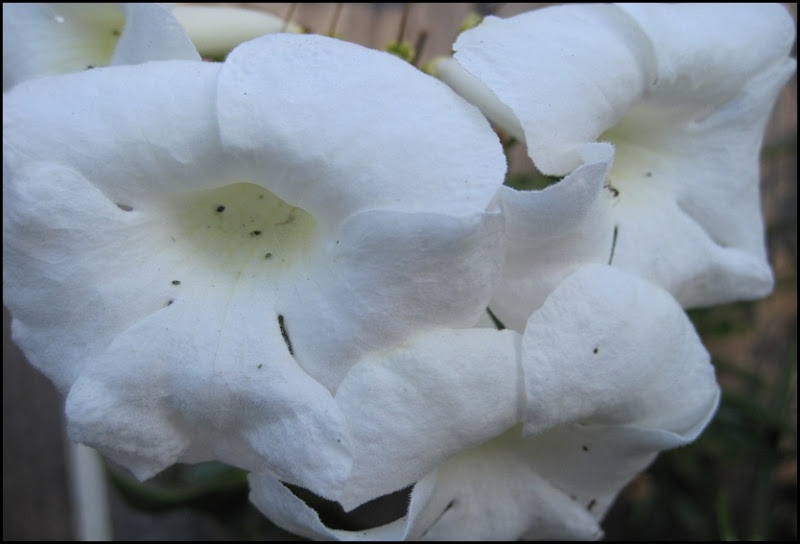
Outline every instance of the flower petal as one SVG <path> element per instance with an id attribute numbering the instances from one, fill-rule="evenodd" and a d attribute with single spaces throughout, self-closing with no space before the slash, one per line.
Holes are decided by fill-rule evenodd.
<path id="1" fill-rule="evenodd" d="M 64 394 L 85 368 L 87 356 L 95 355 L 120 331 L 130 325 L 132 319 L 161 307 L 170 299 L 164 288 L 146 296 L 133 292 L 117 300 L 127 310 L 111 315 L 103 311 L 107 304 L 98 279 L 113 283 L 115 274 L 126 278 L 124 267 L 129 265 L 109 257 L 123 251 L 137 254 L 150 248 L 136 242 L 147 242 L 147 237 L 129 237 L 129 233 L 140 232 L 141 221 L 137 214 L 129 214 L 118 208 L 80 174 L 63 166 L 40 162 L 15 169 L 12 177 L 9 172 L 8 163 L 4 160 L 3 262 L 4 302 L 13 315 L 12 328 L 14 341 L 22 348 L 30 362 L 44 372 Z M 4 147 L 4 159 L 12 154 Z M 4 132 L 7 143 L 11 134 Z"/>
<path id="2" fill-rule="evenodd" d="M 513 111 L 524 133 L 529 154 L 539 170 L 548 175 L 566 175 L 581 163 L 575 147 L 596 140 L 605 129 L 615 124 L 636 101 L 655 76 L 652 49 L 642 32 L 629 17 L 612 5 L 558 5 L 525 13 L 506 19 L 488 16 L 480 25 L 462 33 L 454 44 L 454 57 L 467 72 L 482 82 L 502 103 Z M 506 128 L 514 133 L 514 126 Z"/>
<path id="3" fill-rule="evenodd" d="M 755 76 L 772 72 L 772 78 L 782 79 L 794 71 L 795 62 L 788 58 L 796 36 L 793 19 L 785 7 L 778 3 L 748 4 L 726 4 L 714 6 L 710 4 L 651 4 L 619 3 L 618 7 L 632 17 L 643 30 L 652 44 L 657 66 L 658 79 L 648 91 L 647 102 L 657 103 L 665 109 L 671 106 L 671 113 L 699 120 L 723 104 L 733 101 Z M 742 36 L 759 36 L 758 40 L 743 40 Z"/>
<path id="4" fill-rule="evenodd" d="M 4 91 L 25 80 L 42 75 L 82 71 L 90 67 L 109 65 L 118 38 L 125 24 L 124 12 L 119 6 L 107 4 L 3 3 L 3 87 Z"/>
<path id="5" fill-rule="evenodd" d="M 335 39 L 312 35 L 272 34 L 241 45 L 228 56 L 221 75 L 219 93 L 221 133 L 224 145 L 253 167 L 252 178 L 269 178 L 276 194 L 285 201 L 295 203 L 320 219 L 324 231 L 358 211 L 374 209 L 466 215 L 486 211 L 501 183 L 506 163 L 498 139 L 480 113 L 440 82 L 394 56 Z"/>
<path id="6" fill-rule="evenodd" d="M 518 335 L 512 332 L 487 329 L 465 329 L 461 330 L 444 330 L 426 334 L 400 347 L 380 351 L 366 357 L 353 367 L 336 393 L 336 402 L 345 415 L 354 445 L 353 471 L 342 493 L 336 498 L 348 511 L 373 498 L 396 491 L 412 484 L 449 457 L 498 435 L 521 420 L 521 371 L 518 365 Z"/>
<path id="7" fill-rule="evenodd" d="M 719 394 L 709 357 L 687 316 L 668 293 L 637 277 L 604 265 L 586 265 L 567 278 L 530 318 L 523 339 L 523 364 L 528 398 L 526 433 L 533 434 L 562 423 L 579 421 L 586 424 L 615 425 L 631 423 L 666 429 L 693 439 L 714 413 Z M 681 395 L 681 403 L 674 402 L 676 393 Z"/>
<path id="8" fill-rule="evenodd" d="M 619 492 L 638 474 L 649 466 L 660 451 L 682 445 L 692 441 L 684 437 L 668 431 L 644 426 L 628 425 L 613 426 L 573 424 L 560 427 L 527 438 L 517 446 L 521 450 L 519 454 L 538 475 L 592 515 L 596 520 L 601 521 L 611 507 Z"/>
<path id="9" fill-rule="evenodd" d="M 607 231 L 585 220 L 598 208 L 598 194 L 604 191 L 603 186 L 613 158 L 613 148 L 605 143 L 586 144 L 579 152 L 584 163 L 558 183 L 537 191 L 518 191 L 509 187 L 502 187 L 499 194 L 506 222 L 507 251 L 502 275 L 491 301 L 491 309 L 506 327 L 522 332 L 532 310 L 538 308 L 552 290 L 590 255 L 595 258 L 600 254 L 610 251 L 610 242 L 604 235 Z M 605 215 L 598 213 L 599 217 L 605 219 Z"/>
<path id="10" fill-rule="evenodd" d="M 241 286 L 232 293 L 228 289 L 200 290 L 182 284 L 174 303 L 160 309 L 115 337 L 107 349 L 89 361 L 87 369 L 71 388 L 67 401 L 68 428 L 72 439 L 97 447 L 144 479 L 177 462 L 200 462 L 215 459 L 253 471 L 268 471 L 285 481 L 310 488 L 337 488 L 348 475 L 351 462 L 345 420 L 329 393 L 298 366 L 285 346 L 276 316 L 271 324 L 264 309 L 272 304 L 262 291 Z"/>
<path id="11" fill-rule="evenodd" d="M 124 3 L 125 17 L 125 27 L 120 37 L 111 60 L 111 64 L 134 64 L 156 60 L 200 60 L 200 55 L 178 21 L 166 7 L 156 3 Z"/>
<path id="12" fill-rule="evenodd" d="M 525 142 L 525 133 L 514 112 L 505 104 L 479 79 L 466 70 L 453 57 L 443 57 L 436 60 L 432 69 L 435 75 L 450 86 L 471 103 L 477 105 L 490 121 L 508 132 L 520 141 Z"/>
<path id="13" fill-rule="evenodd" d="M 188 5 L 178 5 L 173 8 L 172 14 L 180 23 L 202 56 L 219 57 L 224 56 L 241 43 L 265 34 L 280 32 L 300 33 L 303 29 L 294 23 L 288 23 L 279 17 L 262 10 L 244 9 L 232 7 Z"/>
<path id="14" fill-rule="evenodd" d="M 9 3 L 3 5 L 3 91 L 27 79 L 44 75 L 81 71 L 111 64 L 130 64 L 162 59 L 176 59 L 199 60 L 199 55 L 181 27 L 166 8 L 158 4 L 107 4 Z"/>
<path id="15" fill-rule="evenodd" d="M 458 218 L 440 214 L 395 212 L 374 210 L 357 214 L 333 231 L 327 233 L 327 251 L 319 255 L 324 261 L 308 267 L 307 275 L 292 289 L 286 291 L 281 307 L 291 328 L 295 355 L 305 369 L 333 391 L 354 363 L 370 351 L 403 343 L 409 337 L 434 327 L 462 327 L 472 325 L 485 308 L 494 280 L 499 272 L 503 245 L 501 241 L 502 217 L 497 213 Z"/>
<path id="16" fill-rule="evenodd" d="M 147 203 L 158 202 L 185 191 L 214 187 L 244 180 L 233 167 L 234 163 L 224 159 L 215 118 L 215 96 L 220 64 L 180 61 L 164 61 L 138 65 L 99 69 L 60 76 L 55 80 L 30 81 L 4 96 L 4 159 L 12 169 L 25 162 L 38 160 L 64 164 L 80 172 L 114 202 L 137 208 Z M 170 81 L 170 92 L 164 92 L 164 81 Z"/>
<path id="17" fill-rule="evenodd" d="M 602 531 L 594 517 L 580 504 L 542 478 L 524 457 L 518 428 L 514 428 L 497 439 L 450 459 L 418 483 L 410 499 L 408 539 L 461 541 L 466 540 L 596 540 L 602 536 Z M 416 494 L 418 488 L 428 492 Z"/>
<path id="18" fill-rule="evenodd" d="M 599 512 L 604 512 L 615 495 L 635 474 L 647 466 L 659 450 L 683 445 L 695 439 L 714 415 L 720 395 L 709 356 L 681 307 L 665 292 L 639 278 L 605 265 L 586 265 L 565 280 L 530 318 L 522 343 L 527 400 L 526 435 L 536 435 L 527 455 L 534 467 L 554 485 L 587 502 L 597 503 Z"/>

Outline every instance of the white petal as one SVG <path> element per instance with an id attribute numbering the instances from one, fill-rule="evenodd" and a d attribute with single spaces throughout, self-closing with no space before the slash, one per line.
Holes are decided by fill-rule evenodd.
<path id="1" fill-rule="evenodd" d="M 513 111 L 505 104 L 479 79 L 466 70 L 454 59 L 450 57 L 444 57 L 436 60 L 433 70 L 436 76 L 447 84 L 471 103 L 477 105 L 490 121 L 506 130 L 520 141 L 525 143 L 525 133 L 519 121 Z"/>
<path id="2" fill-rule="evenodd" d="M 130 3 L 124 5 L 125 13 L 125 26 L 111 60 L 111 64 L 133 64 L 156 60 L 200 60 L 200 56 L 181 25 L 166 7 L 158 4 Z"/>
<path id="3" fill-rule="evenodd" d="M 491 301 L 491 309 L 506 327 L 522 332 L 532 310 L 538 308 L 552 290 L 589 256 L 606 255 L 610 250 L 610 242 L 605 238 L 606 231 L 588 222 L 586 218 L 597 209 L 598 193 L 604 191 L 603 186 L 613 158 L 613 149 L 605 142 L 585 145 L 580 151 L 584 163 L 558 183 L 537 191 L 519 191 L 503 186 L 499 193 L 505 218 L 508 247 L 502 276 Z"/>
<path id="4" fill-rule="evenodd" d="M 683 310 L 666 292 L 636 277 L 607 266 L 587 265 L 566 279 L 530 318 L 523 339 L 523 365 L 527 398 L 526 433 L 533 436 L 526 456 L 539 473 L 554 485 L 596 508 L 595 512 L 600 518 L 619 490 L 661 450 L 682 445 L 694 440 L 714 415 L 720 395 L 708 354 Z"/>
<path id="5" fill-rule="evenodd" d="M 408 487 L 449 457 L 498 435 L 521 420 L 521 370 L 518 365 L 518 335 L 512 332 L 487 329 L 463 329 L 429 333 L 397 348 L 383 350 L 366 357 L 353 367 L 337 391 L 336 401 L 347 419 L 354 445 L 353 471 L 342 493 L 337 498 L 347 511 L 373 498 Z"/>
<path id="6" fill-rule="evenodd" d="M 637 26 L 616 8 L 606 5 L 565 5 L 536 10 L 505 19 L 488 16 L 480 25 L 461 34 L 454 45 L 455 59 L 473 76 L 483 82 L 494 95 L 514 113 L 524 132 L 529 154 L 539 170 L 548 175 L 566 175 L 581 163 L 574 147 L 596 140 L 605 129 L 615 124 L 636 101 L 655 75 L 651 47 Z"/>
<path id="7" fill-rule="evenodd" d="M 142 251 L 137 243 L 146 239 L 129 238 L 129 233 L 137 233 L 140 222 L 137 215 L 125 213 L 111 202 L 96 188 L 73 170 L 48 163 L 39 163 L 16 169 L 12 178 L 4 160 L 3 264 L 4 302 L 13 315 L 12 329 L 15 342 L 21 346 L 30 362 L 42 370 L 64 394 L 85 368 L 87 356 L 95 355 L 112 339 L 115 331 L 124 330 L 136 316 L 162 306 L 169 300 L 168 292 L 156 292 L 145 298 L 135 293 L 119 299 L 126 311 L 111 315 L 103 311 L 107 304 L 96 281 L 102 277 L 106 282 L 125 272 L 118 260 L 110 257 L 122 251 Z M 10 154 L 4 148 L 4 159 Z"/>
<path id="8" fill-rule="evenodd" d="M 409 539 L 462 541 L 467 540 L 596 540 L 603 534 L 595 519 L 583 506 L 543 479 L 525 459 L 518 427 L 498 438 L 449 460 L 419 482 L 412 495 L 409 510 Z M 417 494 L 417 487 L 427 492 Z"/>
<path id="9" fill-rule="evenodd" d="M 239 44 L 265 34 L 280 32 L 302 32 L 302 28 L 293 23 L 288 23 L 279 17 L 265 11 L 231 7 L 188 5 L 178 5 L 172 11 L 173 16 L 178 20 L 199 51 L 201 55 L 215 57 L 224 56 Z"/>
<path id="10" fill-rule="evenodd" d="M 175 287 L 175 300 L 116 336 L 108 348 L 90 360 L 88 367 L 70 390 L 66 410 L 72 439 L 97 447 L 144 479 L 176 462 L 198 462 L 216 459 L 250 470 L 269 471 L 284 481 L 311 488 L 340 486 L 351 468 L 347 432 L 343 417 L 330 394 L 299 367 L 287 350 L 275 313 L 269 318 L 270 299 L 256 289 L 197 289 L 190 280 Z"/>
<path id="11" fill-rule="evenodd" d="M 146 201 L 159 201 L 183 191 L 213 187 L 242 180 L 241 175 L 232 168 L 233 162 L 224 160 L 220 144 L 215 111 L 215 97 L 219 64 L 179 61 L 164 61 L 139 65 L 99 69 L 60 76 L 55 80 L 46 79 L 27 82 L 4 95 L 4 158 L 13 169 L 25 162 L 38 160 L 64 164 L 80 172 L 113 201 L 129 206 L 140 205 Z M 170 92 L 164 92 L 164 81 L 169 81 Z"/>
<path id="12" fill-rule="evenodd" d="M 547 482 L 584 508 L 598 521 L 602 520 L 621 490 L 638 474 L 650 465 L 660 451 L 688 443 L 687 438 L 665 430 L 633 425 L 622 425 L 618 426 L 573 424 L 562 426 L 528 438 L 518 446 L 522 458 Z"/>
<path id="13" fill-rule="evenodd" d="M 645 100 L 659 105 L 663 108 L 672 107 L 672 113 L 699 119 L 735 98 L 754 76 L 773 71 L 773 77 L 781 80 L 781 73 L 792 72 L 795 64 L 788 56 L 796 37 L 793 20 L 786 8 L 778 3 L 750 4 L 650 4 L 621 3 L 617 6 L 630 15 L 643 30 L 653 45 L 658 77 Z M 758 36 L 758 39 L 742 39 L 748 37 Z"/>
<path id="14" fill-rule="evenodd" d="M 287 291 L 282 306 L 292 337 L 298 361 L 314 376 L 333 391 L 353 364 L 366 353 L 403 342 L 408 337 L 427 330 L 432 326 L 462 327 L 471 325 L 485 308 L 501 263 L 503 245 L 501 241 L 502 217 L 496 213 L 461 219 L 439 214 L 408 213 L 375 210 L 357 214 L 333 231 L 327 233 L 326 250 L 291 291 Z"/>
<path id="15" fill-rule="evenodd" d="M 252 177 L 270 179 L 275 193 L 285 201 L 295 203 L 319 218 L 326 230 L 355 212 L 376 209 L 467 215 L 484 211 L 493 199 L 505 170 L 505 159 L 496 136 L 480 113 L 440 82 L 393 56 L 346 42 L 315 35 L 272 34 L 241 45 L 230 54 L 222 71 L 219 91 L 220 127 L 224 144 L 253 167 Z"/>
<path id="16" fill-rule="evenodd" d="M 3 8 L 3 89 L 7 90 L 24 80 L 44 75 L 74 72 L 111 64 L 127 64 L 162 59 L 185 59 L 198 60 L 199 56 L 185 33 L 166 8 L 157 4 L 110 4 L 4 3 Z"/>
<path id="17" fill-rule="evenodd" d="M 523 339 L 523 366 L 528 397 L 526 432 L 532 434 L 565 422 L 605 425 L 633 424 L 669 430 L 691 441 L 713 415 L 718 399 L 718 389 L 709 357 L 687 316 L 668 293 L 637 277 L 604 265 L 587 265 L 566 279 L 530 318 Z"/>
<path id="18" fill-rule="evenodd" d="M 571 231 L 590 210 L 595 201 L 613 161 L 613 147 L 606 143 L 593 143 L 582 146 L 579 150 L 582 164 L 558 183 L 549 186 L 541 190 L 527 191 L 517 191 L 505 185 L 500 190 L 500 198 L 503 211 L 506 218 L 506 232 L 512 247 L 507 265 L 516 268 L 528 269 L 532 263 L 530 254 L 544 248 L 549 242 L 562 238 L 565 232 Z M 531 236 L 531 232 L 535 232 L 537 236 Z M 513 262 L 518 260 L 525 261 L 521 263 Z"/>
<path id="19" fill-rule="evenodd" d="M 4 91 L 24 80 L 43 75 L 85 70 L 89 67 L 108 65 L 125 23 L 122 8 L 112 4 L 91 5 L 43 3 L 3 3 L 3 85 Z"/>

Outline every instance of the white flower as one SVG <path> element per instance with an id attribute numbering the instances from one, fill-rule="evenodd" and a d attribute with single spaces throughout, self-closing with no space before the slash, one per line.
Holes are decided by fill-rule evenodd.
<path id="1" fill-rule="evenodd" d="M 251 499 L 268 517 L 286 529 L 311 538 L 384 540 L 409 539 L 451 540 L 592 539 L 602 536 L 599 523 L 623 486 L 654 459 L 658 451 L 693 441 L 715 413 L 720 394 L 708 355 L 681 307 L 668 293 L 635 276 L 604 265 L 586 265 L 566 279 L 529 320 L 523 337 L 512 331 L 470 330 L 443 332 L 417 340 L 388 357 L 365 359 L 353 367 L 335 396 L 352 432 L 355 456 L 351 477 L 338 497 L 346 511 L 371 498 L 415 484 L 406 516 L 385 526 L 354 533 L 326 528 L 316 513 L 272 475 L 251 474 Z M 440 341 L 449 335 L 452 350 L 445 350 Z M 426 474 L 421 472 L 427 466 L 435 469 Z"/>
<path id="2" fill-rule="evenodd" d="M 3 87 L 4 91 L 27 79 L 44 75 L 74 72 L 112 64 L 134 64 L 151 60 L 179 59 L 200 60 L 199 55 L 186 33 L 167 7 L 160 4 L 83 4 L 58 3 L 3 3 Z"/>
<path id="3" fill-rule="evenodd" d="M 502 259 L 502 218 L 492 204 L 506 168 L 500 144 L 483 116 L 444 85 L 389 54 L 318 36 L 275 34 L 241 45 L 221 64 L 170 60 L 26 80 L 5 95 L 3 105 L 4 301 L 14 317 L 12 333 L 30 361 L 67 394 L 68 429 L 72 439 L 91 445 L 145 479 L 173 463 L 218 459 L 250 470 L 267 471 L 282 480 L 330 493 L 349 476 L 353 455 L 350 430 L 334 394 L 356 361 L 438 328 L 471 326 L 486 306 Z"/>
<path id="4" fill-rule="evenodd" d="M 686 308 L 765 296 L 772 288 L 772 274 L 767 260 L 759 199 L 759 155 L 764 127 L 779 90 L 795 70 L 795 60 L 787 57 L 795 37 L 792 18 L 781 5 L 694 5 L 621 4 L 556 6 L 502 19 L 488 16 L 480 25 L 461 34 L 454 46 L 454 59 L 440 63 L 440 77 L 483 109 L 487 116 L 526 143 L 529 156 L 543 174 L 568 177 L 542 191 L 518 191 L 505 187 L 501 193 L 511 243 L 503 282 L 490 306 L 505 324 L 520 331 L 529 315 L 566 274 L 586 262 L 610 263 L 641 275 L 669 290 Z"/>

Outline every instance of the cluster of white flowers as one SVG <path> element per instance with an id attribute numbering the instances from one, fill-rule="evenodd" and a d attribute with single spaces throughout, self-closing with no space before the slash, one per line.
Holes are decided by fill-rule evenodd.
<path id="1" fill-rule="evenodd" d="M 597 539 L 601 522 L 619 491 L 661 451 L 694 441 L 713 416 L 720 397 L 713 366 L 684 309 L 764 296 L 773 288 L 759 203 L 759 153 L 765 124 L 779 91 L 794 71 L 794 20 L 781 5 L 572 5 L 544 8 L 506 19 L 490 17 L 458 37 L 452 57 L 436 63 L 438 79 L 389 54 L 320 35 L 288 33 L 282 20 L 230 10 L 207 13 L 153 4 L 108 5 L 3 4 L 3 288 L 16 344 L 65 395 L 69 434 L 145 479 L 175 463 L 218 460 L 250 471 L 251 499 L 273 522 L 297 534 L 318 539 Z M 413 485 L 405 517 L 359 534 L 333 529 L 284 484 L 301 486 L 348 509 Z M 518 138 L 541 173 L 564 178 L 542 190 L 523 191 L 504 185 L 507 158 L 493 125 Z M 244 40 L 221 62 L 201 62 L 202 44 L 217 54 Z"/>

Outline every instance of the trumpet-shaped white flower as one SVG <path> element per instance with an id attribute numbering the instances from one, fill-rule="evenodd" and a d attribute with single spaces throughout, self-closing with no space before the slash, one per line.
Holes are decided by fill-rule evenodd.
<path id="1" fill-rule="evenodd" d="M 45 75 L 66 73 L 115 64 L 134 64 L 147 61 L 173 59 L 200 60 L 199 55 L 186 33 L 167 7 L 160 4 L 83 4 L 58 3 L 3 3 L 3 85 L 4 91 L 24 80 Z"/>
<path id="2" fill-rule="evenodd" d="M 447 540 L 592 539 L 603 535 L 599 524 L 619 491 L 661 451 L 693 441 L 713 416 L 719 400 L 719 391 L 708 355 L 681 307 L 667 292 L 637 277 L 605 265 L 586 265 L 562 282 L 530 319 L 522 336 L 512 331 L 470 330 L 443 332 L 413 341 L 380 360 L 366 358 L 353 367 L 337 392 L 336 401 L 352 431 L 355 456 L 351 477 L 337 497 L 347 510 L 366 500 L 414 484 L 407 515 L 389 525 L 354 533 L 326 528 L 316 513 L 272 475 L 251 475 L 251 499 L 268 517 L 285 528 L 308 537 L 324 539 L 416 539 Z M 446 338 L 453 347 L 449 352 L 440 341 Z"/>
<path id="3" fill-rule="evenodd" d="M 170 60 L 106 68 L 24 81 L 4 96 L 4 278 L 4 300 L 13 315 L 12 333 L 30 361 L 68 395 L 66 407 L 70 437 L 95 447 L 144 479 L 171 464 L 217 459 L 330 494 L 349 476 L 354 453 L 349 425 L 334 396 L 355 362 L 436 328 L 470 326 L 485 308 L 502 260 L 502 220 L 493 203 L 506 169 L 500 144 L 482 114 L 443 84 L 390 55 L 325 37 L 277 34 L 242 44 L 221 64 Z"/>
<path id="4" fill-rule="evenodd" d="M 481 108 L 494 121 L 526 143 L 528 154 L 543 174 L 568 177 L 544 190 L 527 192 L 504 188 L 501 193 L 511 241 L 504 280 L 490 307 L 508 325 L 520 331 L 529 315 L 566 274 L 584 262 L 610 263 L 644 276 L 669 290 L 686 308 L 765 296 L 772 289 L 772 274 L 767 260 L 759 198 L 759 155 L 764 127 L 779 90 L 795 70 L 795 62 L 788 55 L 796 34 L 791 16 L 781 5 L 676 5 L 626 4 L 556 6 L 504 19 L 489 16 L 480 25 L 461 34 L 454 45 L 455 57 L 439 64 L 440 76 Z"/>

